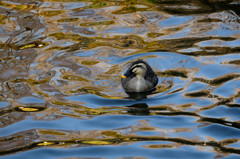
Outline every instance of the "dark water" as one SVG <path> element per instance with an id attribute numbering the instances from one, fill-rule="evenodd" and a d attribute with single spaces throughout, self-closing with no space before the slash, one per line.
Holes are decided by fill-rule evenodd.
<path id="1" fill-rule="evenodd" d="M 56 0 L 52 1 L 12 0 L 0 1 L 0 151 L 1 158 L 7 159 L 86 158 L 132 158 L 136 159 L 155 158 L 220 158 L 231 159 L 240 157 L 240 56 L 240 0 L 202 0 L 196 1 L 160 0 L 98 1 Z M 139 100 L 130 99 L 120 85 L 120 77 L 127 67 L 129 63 L 138 58 L 145 59 L 159 75 L 159 82 L 156 90 L 146 98 Z"/>

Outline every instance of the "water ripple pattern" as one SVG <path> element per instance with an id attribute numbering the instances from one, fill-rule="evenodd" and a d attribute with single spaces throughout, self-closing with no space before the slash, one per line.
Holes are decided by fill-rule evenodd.
<path id="1" fill-rule="evenodd" d="M 2 0 L 0 6 L 0 158 L 9 159 L 22 158 L 26 159 L 61 158 L 67 159 L 84 158 L 130 158 L 134 159 L 161 158 L 220 158 L 229 159 L 240 157 L 240 39 L 240 4 L 238 0 L 200 0 L 196 1 L 186 0 L 182 1 L 170 0 L 113 0 L 109 1 L 83 0 L 37 0 Z M 128 96 L 121 87 L 120 78 L 131 62 L 138 59 L 142 59 L 149 63 L 159 77 L 159 82 L 155 91 L 150 94 L 139 94 L 135 96 Z"/>

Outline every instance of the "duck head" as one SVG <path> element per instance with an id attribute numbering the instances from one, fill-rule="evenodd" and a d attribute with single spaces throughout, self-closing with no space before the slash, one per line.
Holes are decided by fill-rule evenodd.
<path id="1" fill-rule="evenodd" d="M 147 71 L 147 67 L 145 62 L 141 60 L 137 60 L 139 61 L 136 61 L 133 63 L 131 65 L 127 71 L 126 71 L 122 77 L 122 78 L 133 77 L 135 76 L 140 77 L 145 77 Z"/>

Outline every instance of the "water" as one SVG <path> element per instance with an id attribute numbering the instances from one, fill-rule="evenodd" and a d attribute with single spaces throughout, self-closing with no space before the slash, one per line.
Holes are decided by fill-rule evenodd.
<path id="1" fill-rule="evenodd" d="M 240 14 L 239 10 L 240 4 L 238 0 L 224 1 L 163 1 L 159 0 L 121 1 L 19 1 L 9 0 L 0 2 L 0 138 L 0 157 L 5 159 L 22 158 L 26 159 L 59 158 L 142 158 L 223 158 L 228 159 L 239 158 L 240 150 L 240 81 L 240 54 Z M 120 77 L 127 67 L 129 63 L 140 58 L 148 62 L 159 76 L 159 82 L 155 92 L 149 95 L 140 97 L 136 100 L 126 94 L 120 85 Z"/>

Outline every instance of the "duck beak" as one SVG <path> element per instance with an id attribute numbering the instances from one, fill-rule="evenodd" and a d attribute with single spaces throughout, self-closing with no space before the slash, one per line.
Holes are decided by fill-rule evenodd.
<path id="1" fill-rule="evenodd" d="M 131 70 L 127 70 L 129 71 L 125 72 L 125 74 L 120 77 L 125 78 L 126 78 L 131 74 Z"/>

